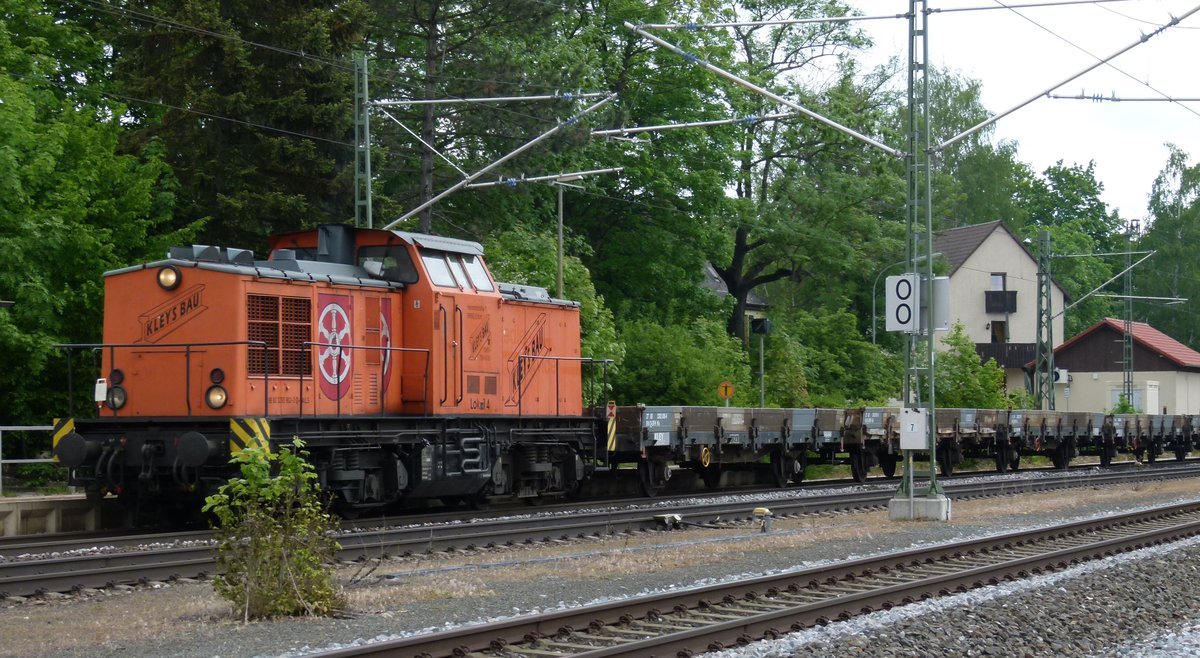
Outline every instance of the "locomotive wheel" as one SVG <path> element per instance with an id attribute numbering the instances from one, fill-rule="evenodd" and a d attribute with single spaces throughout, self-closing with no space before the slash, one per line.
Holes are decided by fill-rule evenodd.
<path id="1" fill-rule="evenodd" d="M 852 448 L 849 452 L 849 460 L 853 479 L 861 484 L 866 481 L 868 476 L 867 457 L 866 452 L 860 448 Z"/>
<path id="2" fill-rule="evenodd" d="M 887 479 L 891 479 L 895 477 L 898 462 L 900 461 L 898 456 L 889 454 L 880 455 L 880 467 L 883 474 Z"/>

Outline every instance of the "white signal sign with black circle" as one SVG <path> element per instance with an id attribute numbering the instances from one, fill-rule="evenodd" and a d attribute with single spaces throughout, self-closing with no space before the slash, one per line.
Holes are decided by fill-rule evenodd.
<path id="1" fill-rule="evenodd" d="M 916 332 L 919 326 L 920 292 L 920 275 L 913 273 L 886 277 L 886 322 L 885 327 L 887 331 Z"/>

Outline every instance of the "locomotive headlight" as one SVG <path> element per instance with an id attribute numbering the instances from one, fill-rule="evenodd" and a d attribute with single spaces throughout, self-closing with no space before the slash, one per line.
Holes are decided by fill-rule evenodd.
<path id="1" fill-rule="evenodd" d="M 168 265 L 159 269 L 157 276 L 157 281 L 161 288 L 165 290 L 173 290 L 179 286 L 181 279 L 180 271 L 173 265 Z"/>
<path id="2" fill-rule="evenodd" d="M 219 409 L 226 405 L 227 399 L 227 391 L 221 386 L 214 385 L 207 390 L 205 398 L 206 402 L 211 409 Z"/>
<path id="3" fill-rule="evenodd" d="M 127 391 L 123 388 L 119 386 L 114 386 L 108 390 L 106 398 L 106 403 L 111 409 L 118 410 L 122 408 L 127 402 Z"/>

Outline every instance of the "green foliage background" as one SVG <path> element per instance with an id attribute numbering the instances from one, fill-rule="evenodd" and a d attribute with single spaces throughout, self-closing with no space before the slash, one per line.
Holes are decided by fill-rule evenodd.
<path id="1" fill-rule="evenodd" d="M 800 18 L 847 12 L 838 0 L 686 1 L 599 0 L 558 6 L 535 0 L 280 2 L 143 0 L 122 4 L 0 0 L 0 255 L 0 298 L 17 302 L 0 316 L 0 421 L 39 425 L 65 412 L 65 371 L 54 343 L 99 341 L 103 271 L 160 256 L 168 245 L 199 241 L 260 248 L 268 234 L 353 218 L 354 56 L 367 54 L 372 99 L 416 100 L 540 94 L 560 96 L 556 101 L 390 106 L 371 114 L 376 227 L 576 114 L 587 102 L 564 97 L 579 90 L 613 93 L 615 101 L 489 174 L 509 178 L 622 166 L 620 173 L 591 176 L 564 190 L 565 297 L 581 301 L 585 356 L 614 360 L 614 394 L 621 402 L 712 404 L 719 381 L 735 381 L 739 404 L 758 404 L 758 339 L 747 335 L 743 313 L 751 292 L 765 299 L 776 330 L 765 341 L 767 405 L 832 405 L 884 402 L 900 393 L 899 340 L 886 333 L 871 343 L 875 274 L 905 254 L 903 163 L 818 123 L 794 115 L 767 122 L 755 118 L 780 109 L 623 28 L 630 23 Z M 866 69 L 858 57 L 868 41 L 853 25 L 672 31 L 670 38 L 684 49 L 800 101 L 807 107 L 889 144 L 902 144 L 907 117 L 902 61 Z M 1056 253 L 1101 253 L 1125 246 L 1124 221 L 1102 203 L 1092 163 L 1059 163 L 1040 173 L 1016 159 L 1016 143 L 998 142 L 986 129 L 948 149 L 936 173 L 934 220 L 938 229 L 1003 219 L 1022 237 L 1050 230 Z M 551 184 L 517 184 L 461 191 L 399 226 L 483 241 L 497 278 L 553 288 L 559 193 Z M 1196 260 L 1179 251 L 1195 241 L 1198 168 L 1176 149 L 1152 192 L 1150 225 L 1134 246 L 1160 249 L 1155 277 L 1138 277 L 1138 294 L 1194 296 Z M 931 71 L 934 131 L 946 137 L 989 116 L 979 82 L 950 71 Z M 1082 297 L 1121 268 L 1120 259 L 1090 257 L 1055 260 L 1054 276 L 1072 298 Z M 644 134 L 631 141 L 593 137 L 589 131 L 733 118 L 739 123 Z M 1188 344 L 1200 344 L 1192 318 L 1146 305 L 1136 313 Z M 1116 311 L 1111 302 L 1092 297 L 1067 314 L 1068 335 Z M 709 264 L 728 294 L 714 294 L 704 272 Z M 10 455 L 29 456 L 29 446 L 6 446 Z"/>

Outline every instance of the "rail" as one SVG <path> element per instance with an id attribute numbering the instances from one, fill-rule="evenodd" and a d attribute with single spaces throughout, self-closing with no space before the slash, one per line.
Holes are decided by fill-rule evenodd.
<path id="1" fill-rule="evenodd" d="M 192 416 L 190 367 L 193 348 L 232 346 L 258 347 L 262 350 L 265 364 L 270 364 L 270 348 L 265 341 L 251 340 L 235 341 L 198 342 L 192 343 L 98 343 L 56 344 L 56 348 L 65 350 L 67 355 L 68 405 L 69 414 L 74 417 L 74 376 L 73 351 L 77 349 L 89 349 L 94 353 L 108 350 L 108 356 L 111 369 L 117 370 L 116 350 L 133 348 L 150 351 L 158 349 L 182 349 L 185 361 L 183 374 L 184 382 L 184 400 L 188 418 Z M 263 414 L 267 414 L 270 377 L 270 367 L 264 368 Z M 119 416 L 119 409 L 111 409 L 113 417 Z"/>

